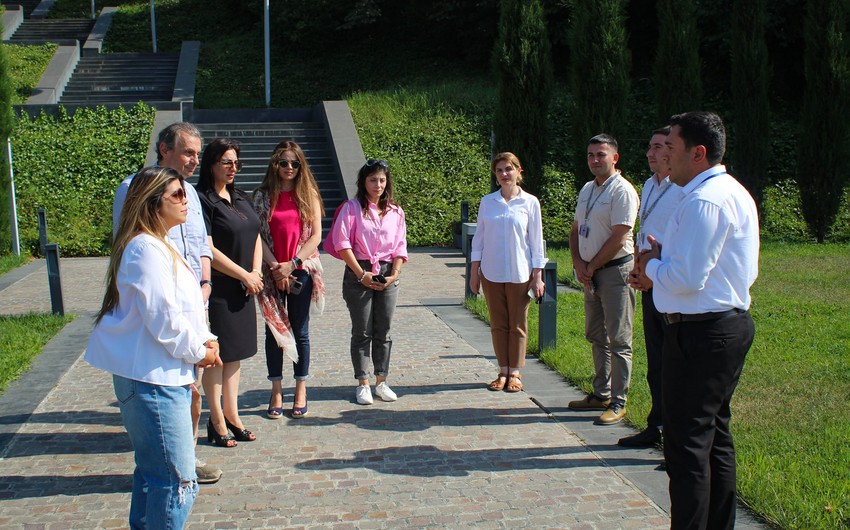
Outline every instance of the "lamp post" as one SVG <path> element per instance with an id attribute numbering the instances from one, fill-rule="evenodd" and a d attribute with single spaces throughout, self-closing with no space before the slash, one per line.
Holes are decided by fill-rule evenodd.
<path id="1" fill-rule="evenodd" d="M 269 12 L 269 0 L 264 0 L 264 36 L 265 58 L 265 101 L 266 107 L 270 106 L 271 89 L 270 84 L 270 35 Z"/>
<path id="2" fill-rule="evenodd" d="M 157 53 L 157 43 L 156 28 L 155 13 L 154 0 L 150 0 L 151 21 L 152 43 L 153 53 Z"/>

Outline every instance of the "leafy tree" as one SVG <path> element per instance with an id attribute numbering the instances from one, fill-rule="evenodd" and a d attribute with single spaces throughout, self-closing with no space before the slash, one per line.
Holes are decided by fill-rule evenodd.
<path id="1" fill-rule="evenodd" d="M 699 53 L 699 36 L 696 25 L 697 15 L 697 8 L 695 0 L 659 0 L 657 4 L 659 32 L 655 66 L 655 82 L 658 117 L 664 123 L 671 115 L 699 109 L 701 105 L 702 86 Z"/>
<path id="2" fill-rule="evenodd" d="M 804 37 L 805 41 L 804 64 L 806 83 L 802 110 L 797 179 L 800 187 L 803 215 L 810 230 L 819 243 L 823 243 L 828 230 L 835 220 L 841 203 L 843 187 L 847 181 L 850 167 L 850 61 L 850 7 L 845 0 L 809 0 L 804 21 Z"/>
<path id="3" fill-rule="evenodd" d="M 546 118 L 551 97 L 553 78 L 550 43 L 547 34 L 543 9 L 540 0 L 502 0 L 498 39 L 493 56 L 494 67 L 498 76 L 498 103 L 494 118 L 495 152 L 509 151 L 514 152 L 523 164 L 524 187 L 531 193 L 538 194 L 542 184 L 543 166 L 547 143 Z"/>
<path id="4" fill-rule="evenodd" d="M 4 254 L 11 249 L 11 224 L 10 167 L 7 158 L 7 142 L 12 132 L 14 125 L 14 116 L 11 105 L 13 93 L 11 77 L 9 70 L 9 63 L 4 45 L 0 43 L 0 153 L 0 203 L 0 254 Z"/>
<path id="5" fill-rule="evenodd" d="M 732 102 L 734 110 L 735 143 L 734 150 L 734 173 L 748 189 L 755 199 L 761 212 L 763 204 L 763 189 L 766 184 L 769 161 L 770 139 L 768 134 L 770 118 L 768 52 L 765 37 L 766 13 L 766 0 L 734 0 L 733 15 L 731 61 L 732 67 L 731 84 Z"/>
<path id="6" fill-rule="evenodd" d="M 575 0 L 573 6 L 573 21 L 570 34 L 572 60 L 571 67 L 574 103 L 573 130 L 573 141 L 576 165 L 575 182 L 577 190 L 589 179 L 585 157 L 588 140 L 594 135 L 604 132 L 612 135 L 619 140 L 625 139 L 628 121 L 628 101 L 630 90 L 624 10 L 625 0 Z"/>

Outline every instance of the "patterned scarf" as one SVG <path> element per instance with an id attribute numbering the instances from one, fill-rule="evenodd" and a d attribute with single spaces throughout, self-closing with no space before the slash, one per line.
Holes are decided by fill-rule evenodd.
<path id="1" fill-rule="evenodd" d="M 298 356 L 296 346 L 289 319 L 285 308 L 282 302 L 282 298 L 285 294 L 278 290 L 272 278 L 272 273 L 268 264 L 263 261 L 263 272 L 264 278 L 263 289 L 257 296 L 265 321 L 272 333 L 278 345 L 291 361 L 298 363 Z M 314 249 L 309 258 L 303 261 L 302 267 L 312 276 L 313 284 L 311 296 L 310 315 L 319 315 L 323 312 L 325 288 L 322 278 L 323 269 L 319 257 L 318 249 Z M 257 190 L 254 195 L 254 207 L 261 221 L 260 233 L 264 244 L 274 253 L 274 247 L 269 228 L 270 208 L 270 198 L 265 192 Z M 312 222 L 303 222 L 296 254 L 312 235 Z"/>

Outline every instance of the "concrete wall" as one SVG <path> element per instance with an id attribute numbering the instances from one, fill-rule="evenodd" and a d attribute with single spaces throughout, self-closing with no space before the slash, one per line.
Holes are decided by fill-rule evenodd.
<path id="1" fill-rule="evenodd" d="M 199 41 L 183 41 L 180 54 L 172 98 L 172 101 L 179 102 L 183 111 L 183 120 L 189 121 L 193 119 L 194 103 L 195 80 L 201 44 Z"/>
<path id="2" fill-rule="evenodd" d="M 104 7 L 101 11 L 94 26 L 91 31 L 88 38 L 83 45 L 82 55 L 86 57 L 99 54 L 102 48 L 104 39 L 111 25 L 113 16 L 118 9 L 115 7 Z"/>
<path id="3" fill-rule="evenodd" d="M 356 175 L 365 162 L 365 158 L 356 128 L 349 108 L 346 101 L 324 101 L 316 107 L 316 121 L 323 123 L 331 138 L 332 153 L 339 169 L 342 183 L 348 198 L 352 198 L 356 193 Z"/>
<path id="4" fill-rule="evenodd" d="M 3 12 L 2 19 L 2 40 L 9 40 L 23 22 L 24 18 L 23 10 L 21 6 L 5 6 L 6 10 Z"/>
<path id="5" fill-rule="evenodd" d="M 60 45 L 47 68 L 27 101 L 27 105 L 33 105 L 54 104 L 58 102 L 80 58 L 79 46 Z"/>

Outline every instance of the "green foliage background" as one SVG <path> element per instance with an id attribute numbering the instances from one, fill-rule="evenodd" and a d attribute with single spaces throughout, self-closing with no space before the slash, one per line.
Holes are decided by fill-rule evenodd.
<path id="1" fill-rule="evenodd" d="M 46 209 L 49 239 L 59 244 L 62 256 L 91 256 L 108 254 L 111 242 L 112 224 L 111 208 L 115 190 L 121 181 L 143 165 L 148 146 L 155 110 L 140 103 L 129 109 L 80 109 L 71 117 L 61 108 L 59 119 L 43 115 L 35 119 L 23 116 L 18 120 L 13 142 L 15 156 L 17 199 L 22 250 L 36 254 L 38 250 L 37 212 L 40 207 Z"/>

